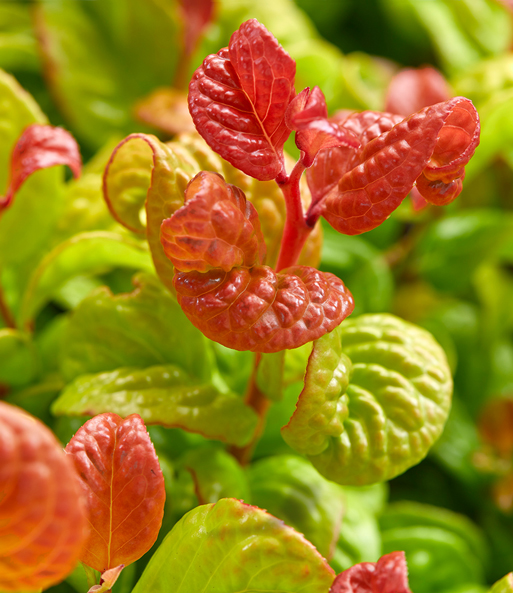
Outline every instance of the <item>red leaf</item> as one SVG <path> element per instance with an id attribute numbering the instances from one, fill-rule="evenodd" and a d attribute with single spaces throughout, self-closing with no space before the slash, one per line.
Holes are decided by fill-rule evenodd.
<path id="1" fill-rule="evenodd" d="M 383 556 L 376 563 L 366 562 L 355 565 L 339 574 L 336 578 L 330 590 L 330 593 L 411 593 L 408 583 L 408 574 L 405 556 L 403 551 L 391 553 Z"/>
<path id="2" fill-rule="evenodd" d="M 183 12 L 185 29 L 184 36 L 185 53 L 190 56 L 195 50 L 198 41 L 204 29 L 213 19 L 213 14 L 214 4 L 213 0 L 180 0 L 181 8 Z"/>
<path id="3" fill-rule="evenodd" d="M 55 437 L 41 422 L 13 406 L 0 402 L 0 589 L 4 591 L 37 590 L 44 589 L 59 582 L 71 572 L 78 561 L 87 533 L 86 507 L 80 489 L 79 480 L 72 463 L 67 459 Z"/>
<path id="4" fill-rule="evenodd" d="M 431 67 L 416 69 L 405 69 L 398 73 L 391 81 L 387 93 L 385 111 L 392 113 L 401 115 L 405 117 L 422 109 L 425 107 L 449 100 L 452 94 L 450 91 L 448 83 L 439 71 Z"/>
<path id="5" fill-rule="evenodd" d="M 227 272 L 236 266 L 250 267 L 264 262 L 265 256 L 265 243 L 257 213 L 252 204 L 246 200 L 243 192 L 235 186 L 227 184 L 219 174 L 202 171 L 189 182 L 185 194 L 185 205 L 179 209 L 169 218 L 163 221 L 161 228 L 161 240 L 165 253 L 177 270 L 206 272 L 213 268 L 220 268 Z"/>
<path id="6" fill-rule="evenodd" d="M 319 151 L 338 146 L 343 146 L 355 149 L 359 148 L 359 142 L 352 132 L 328 121 L 327 116 L 327 108 L 325 98 L 321 90 L 316 86 L 309 93 L 309 88 L 305 89 L 292 100 L 286 112 L 286 123 L 289 128 L 296 131 L 296 144 L 299 149 L 304 152 L 303 163 L 306 167 L 311 167 Z"/>
<path id="7" fill-rule="evenodd" d="M 214 269 L 205 274 L 196 272 L 180 273 L 175 276 L 174 283 L 180 305 L 191 322 L 209 338 L 233 349 L 260 352 L 275 352 L 298 347 L 321 336 L 335 328 L 354 310 L 353 298 L 340 279 L 333 275 L 303 266 L 294 266 L 277 274 L 267 266 L 254 266 L 253 268 L 235 267 L 229 272 Z"/>
<path id="8" fill-rule="evenodd" d="M 295 63 L 274 38 L 255 18 L 243 23 L 231 37 L 229 47 L 207 57 L 200 68 L 194 74 L 189 87 L 189 109 L 197 129 L 211 148 L 233 165 L 245 173 L 260 180 L 270 180 L 276 178 L 283 169 L 283 146 L 290 133 L 284 120 L 286 110 L 295 93 L 294 87 Z"/>
<path id="9" fill-rule="evenodd" d="M 71 135 L 63 129 L 46 125 L 34 124 L 27 127 L 20 136 L 11 155 L 11 163 L 8 187 L 5 197 L 0 197 L 0 213 L 10 205 L 16 193 L 28 177 L 37 170 L 51 167 L 57 165 L 68 165 L 72 171 L 75 177 L 79 177 L 81 170 L 81 159 L 77 143 Z"/>
<path id="10" fill-rule="evenodd" d="M 72 459 L 80 475 L 82 489 L 87 499 L 91 531 L 81 557 L 82 562 L 101 572 L 121 564 L 128 565 L 142 556 L 155 542 L 161 525 L 165 499 L 164 479 L 154 449 L 144 424 L 139 415 L 133 414 L 124 419 L 115 414 L 106 413 L 94 417 L 83 425 L 67 445 L 66 452 Z"/>
<path id="11" fill-rule="evenodd" d="M 479 118 L 471 102 L 462 96 L 424 109 L 396 125 L 389 131 L 364 144 L 352 160 L 352 168 L 342 176 L 338 183 L 324 199 L 322 214 L 333 227 L 340 232 L 351 235 L 369 231 L 385 221 L 411 190 L 416 180 L 418 190 L 428 202 L 440 204 L 454 199 L 460 189 L 464 165 L 469 161 L 479 141 Z"/>

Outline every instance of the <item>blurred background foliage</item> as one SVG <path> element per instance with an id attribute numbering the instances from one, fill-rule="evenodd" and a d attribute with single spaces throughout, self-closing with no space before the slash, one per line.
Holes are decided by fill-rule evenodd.
<path id="1" fill-rule="evenodd" d="M 430 330 L 445 349 L 455 376 L 454 406 L 445 432 L 426 460 L 389 484 L 388 504 L 384 487 L 364 494 L 345 488 L 345 515 L 332 562 L 337 570 L 400 548 L 407 551 L 412 589 L 416 593 L 440 592 L 478 593 L 513 568 L 513 188 L 513 8 L 507 0 L 276 0 L 217 0 L 213 18 L 184 71 L 182 11 L 175 0 L 5 0 L 0 3 L 0 67 L 9 73 L 33 96 L 51 123 L 65 126 L 78 138 L 87 167 L 83 179 L 67 185 L 69 206 L 52 232 L 54 245 L 74 232 L 113 228 L 100 196 L 101 172 L 116 140 L 135 131 L 151 132 L 169 140 L 171 129 L 162 122 L 176 93 L 176 109 L 184 108 L 180 98 L 188 79 L 205 55 L 227 45 L 231 33 L 247 18 L 258 18 L 277 38 L 297 62 L 297 89 L 318 84 L 325 93 L 329 109 L 384 110 L 389 82 L 401 68 L 432 65 L 445 76 L 454 95 L 465 95 L 475 103 L 482 121 L 481 144 L 469 165 L 461 196 L 448 207 L 414 211 L 408 199 L 380 228 L 358 237 L 345 237 L 325 227 L 321 267 L 340 276 L 356 297 L 355 314 L 389 311 Z M 78 426 L 76 420 L 51 418 L 47 407 L 63 385 L 57 373 L 38 384 L 38 365 L 57 370 L 55 347 L 62 333 L 55 314 L 72 310 L 93 290 L 106 283 L 114 293 L 129 289 L 132 271 L 149 268 L 145 260 L 133 265 L 136 247 L 128 251 L 114 256 L 109 269 L 103 263 L 71 281 L 67 277 L 46 299 L 36 320 L 41 363 L 19 336 L 0 343 L 11 356 L 0 361 L 0 393 L 9 384 L 11 400 L 45 419 L 65 441 Z M 258 479 L 258 464 L 249 478 L 260 485 L 253 497 L 313 537 L 322 537 L 305 518 L 314 508 L 326 512 L 330 484 L 298 496 L 296 460 L 279 465 L 285 477 L 272 485 Z M 206 445 L 201 437 L 151 430 L 162 459 L 169 459 L 170 491 L 169 525 L 197 502 L 191 481 L 181 468 L 180 453 Z M 298 385 L 292 379 L 282 402 L 274 405 L 257 455 L 290 454 L 277 431 L 293 410 Z M 220 367 L 225 365 L 235 385 L 249 367 L 246 358 L 233 359 L 220 348 L 215 352 Z M 141 116 L 141 108 L 158 88 L 165 92 L 153 105 L 154 121 Z M 15 293 L 22 280 L 6 272 L 1 281 Z M 64 191 L 54 172 L 46 172 L 57 193 Z M 43 116 L 33 108 L 31 118 L 41 121 Z M 71 578 L 63 591 L 81 581 Z M 3 255 L 11 248 L 0 240 Z M 9 157 L 2 148 L 2 166 Z M 24 369 L 22 382 L 16 369 Z M 130 591 L 129 577 L 123 587 Z M 295 506 L 289 501 L 295 491 Z"/>

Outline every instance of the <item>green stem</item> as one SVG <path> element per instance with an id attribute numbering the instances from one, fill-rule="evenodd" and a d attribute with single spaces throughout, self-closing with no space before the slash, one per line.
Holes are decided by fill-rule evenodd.
<path id="1" fill-rule="evenodd" d="M 7 327 L 12 329 L 16 329 L 16 322 L 14 316 L 11 311 L 6 301 L 4 293 L 1 284 L 0 287 L 0 315 L 3 319 L 6 326 Z"/>

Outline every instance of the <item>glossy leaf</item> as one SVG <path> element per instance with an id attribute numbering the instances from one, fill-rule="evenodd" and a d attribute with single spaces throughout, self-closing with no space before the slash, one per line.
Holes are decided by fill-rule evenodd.
<path id="1" fill-rule="evenodd" d="M 56 290 L 71 278 L 84 273 L 97 273 L 102 272 L 107 268 L 116 267 L 137 268 L 152 271 L 152 265 L 147 251 L 143 245 L 127 237 L 114 233 L 102 231 L 78 234 L 55 248 L 43 259 L 31 277 L 20 308 L 20 324 L 24 325 L 30 322 Z"/>
<path id="2" fill-rule="evenodd" d="M 330 593 L 387 593 L 390 591 L 397 593 L 411 593 L 408 583 L 408 570 L 405 557 L 404 552 L 394 552 L 384 555 L 375 563 L 364 563 L 358 564 L 352 567 L 338 575 L 330 589 Z"/>
<path id="3" fill-rule="evenodd" d="M 295 456 L 278 455 L 260 460 L 250 466 L 249 475 L 252 503 L 263 508 L 300 532 L 314 545 L 322 556 L 329 560 L 332 558 L 340 530 L 344 508 L 344 496 L 342 488 L 326 480 L 305 460 Z"/>
<path id="4" fill-rule="evenodd" d="M 192 327 L 175 300 L 155 277 L 140 274 L 134 278 L 135 291 L 114 295 L 105 287 L 98 289 L 83 301 L 74 312 L 63 336 L 60 368 L 66 379 L 71 380 L 82 374 L 110 371 L 129 366 L 143 368 L 154 365 L 170 363 L 175 364 L 194 377 L 205 379 L 211 376 L 211 366 L 208 361 L 205 339 L 199 331 Z"/>
<path id="5" fill-rule="evenodd" d="M 184 593 L 205 590 L 215 590 L 221 593 L 231 593 L 235 591 L 256 591 L 296 593 L 307 590 L 311 593 L 326 593 L 333 580 L 334 574 L 326 562 L 304 537 L 265 511 L 232 499 L 224 499 L 213 505 L 204 505 L 191 511 L 177 523 L 153 556 L 132 593 L 160 592 L 180 589 Z"/>
<path id="6" fill-rule="evenodd" d="M 274 38 L 255 18 L 242 24 L 230 39 L 229 47 L 207 57 L 192 78 L 189 88 L 189 108 L 197 129 L 212 149 L 233 165 L 245 173 L 260 180 L 270 180 L 275 178 L 284 170 L 283 146 L 290 133 L 284 119 L 287 107 L 294 95 L 295 63 Z"/>
<path id="7" fill-rule="evenodd" d="M 178 273 L 174 280 L 178 301 L 189 320 L 209 338 L 233 349 L 269 353 L 300 346 L 332 330 L 353 311 L 353 298 L 340 279 L 333 275 L 310 268 L 299 266 L 288 268 L 277 274 L 268 266 L 255 266 L 251 268 L 234 268 L 228 273 L 216 269 L 204 274 L 196 272 Z"/>
<path id="8" fill-rule="evenodd" d="M 52 412 L 57 415 L 91 415 L 112 411 L 123 416 L 130 414 L 139 414 L 146 423 L 180 428 L 232 444 L 243 445 L 251 438 L 257 423 L 257 417 L 253 410 L 244 404 L 240 398 L 229 392 L 224 394 L 211 384 L 194 379 L 178 367 L 173 365 L 159 365 L 145 369 L 131 368 L 121 368 L 114 371 L 90 375 L 83 375 L 70 384 L 66 388 L 52 406 Z"/>
<path id="9" fill-rule="evenodd" d="M 243 501 L 249 501 L 249 489 L 247 479 L 244 471 L 234 457 L 219 447 L 206 446 L 187 451 L 180 460 L 181 465 L 192 475 L 195 487 L 195 491 L 199 504 L 216 503 L 222 498 L 233 497 Z"/>
<path id="10" fill-rule="evenodd" d="M 86 507 L 80 491 L 79 481 L 73 466 L 64 454 L 60 445 L 50 430 L 39 421 L 13 406 L 0 402 L 0 514 L 0 588 L 5 591 L 36 590 L 58 583 L 73 569 L 79 558 L 86 535 Z"/>
<path id="11" fill-rule="evenodd" d="M 392 113 L 401 115 L 405 117 L 422 109 L 425 107 L 449 100 L 452 94 L 446 80 L 439 71 L 431 67 L 426 67 L 417 69 L 405 69 L 396 74 L 390 83 L 387 93 L 385 111 Z"/>
<path id="12" fill-rule="evenodd" d="M 37 170 L 44 169 L 58 165 L 69 165 L 75 177 L 79 177 L 81 169 L 81 159 L 78 146 L 73 137 L 65 129 L 39 124 L 32 124 L 24 130 L 14 147 L 11 157 L 11 162 L 9 184 L 5 196 L 0 196 L 0 213 L 10 205 L 15 195 L 27 178 Z"/>
<path id="13" fill-rule="evenodd" d="M 354 165 L 338 182 L 326 197 L 323 205 L 322 214 L 335 229 L 345 234 L 357 234 L 373 229 L 384 221 L 395 210 L 417 182 L 417 189 L 428 202 L 441 205 L 453 200 L 460 193 L 464 167 L 472 156 L 479 141 L 480 128 L 477 113 L 469 100 L 460 96 L 443 103 L 423 109 L 395 126 L 389 131 L 363 146 L 355 157 Z"/>
<path id="14" fill-rule="evenodd" d="M 304 388 L 297 405 L 297 409 L 282 433 L 287 443 L 300 453 L 306 454 L 319 472 L 327 478 L 342 484 L 362 485 L 390 479 L 420 461 L 441 433 L 449 412 L 452 389 L 451 374 L 443 351 L 428 332 L 390 315 L 363 315 L 348 321 L 316 342 L 309 361 Z"/>
<path id="15" fill-rule="evenodd" d="M 219 174 L 203 171 L 194 177 L 189 183 L 185 192 L 185 204 L 169 218 L 163 221 L 161 228 L 161 241 L 166 255 L 178 271 L 183 272 L 196 271 L 205 273 L 214 268 L 220 268 L 226 272 L 237 266 L 251 267 L 264 262 L 266 249 L 257 213 L 253 205 L 247 201 L 243 192 L 235 186 L 227 184 Z"/>
<path id="16" fill-rule="evenodd" d="M 81 561 L 100 572 L 134 562 L 150 549 L 157 537 L 162 521 L 165 499 L 164 479 L 152 444 L 143 422 L 136 413 L 123 419 L 115 414 L 107 413 L 91 419 L 82 426 L 64 449 L 80 476 L 80 484 L 88 505 L 90 533 L 81 555 Z"/>

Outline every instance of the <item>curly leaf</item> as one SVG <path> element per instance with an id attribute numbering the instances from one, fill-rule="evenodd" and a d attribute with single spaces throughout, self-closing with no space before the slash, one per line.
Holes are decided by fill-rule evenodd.
<path id="1" fill-rule="evenodd" d="M 80 475 L 82 491 L 87 500 L 91 530 L 81 556 L 81 561 L 100 572 L 134 562 L 150 549 L 157 537 L 162 521 L 165 499 L 164 480 L 154 448 L 143 422 L 136 413 L 124 419 L 113 413 L 106 413 L 91 419 L 82 426 L 64 449 Z"/>
<path id="2" fill-rule="evenodd" d="M 206 272 L 213 268 L 220 268 L 228 273 L 234 266 L 251 266 L 264 263 L 266 248 L 257 213 L 252 204 L 246 200 L 244 193 L 238 188 L 225 182 L 220 174 L 202 171 L 190 181 L 185 192 L 185 204 L 169 218 L 163 221 L 161 228 L 161 240 L 165 253 L 178 271 L 185 272 L 195 270 L 199 272 Z"/>
<path id="3" fill-rule="evenodd" d="M 415 69 L 404 69 L 393 77 L 387 91 L 385 111 L 401 115 L 405 117 L 426 107 L 438 103 L 449 100 L 452 94 L 447 81 L 439 71 L 431 67 L 426 67 Z"/>
<path id="4" fill-rule="evenodd" d="M 14 147 L 11 157 L 10 177 L 8 187 L 5 196 L 0 196 L 0 213 L 10 205 L 16 193 L 28 177 L 37 170 L 52 167 L 58 165 L 69 165 L 75 177 L 79 177 L 82 163 L 77 143 L 71 135 L 66 130 L 46 125 L 32 124 L 24 130 Z"/>
<path id="5" fill-rule="evenodd" d="M 39 421 L 13 406 L 0 402 L 0 589 L 5 591 L 36 590 L 56 584 L 72 571 L 78 560 L 86 537 L 86 509 L 74 467 L 63 453 L 62 448 L 50 430 Z"/>
<path id="6" fill-rule="evenodd" d="M 331 191 L 327 194 L 322 205 L 322 214 L 333 227 L 340 232 L 351 235 L 369 231 L 383 222 L 395 210 L 417 182 L 417 189 L 427 201 L 439 205 L 448 203 L 459 194 L 465 165 L 471 158 L 479 141 L 480 126 L 476 110 L 468 99 L 457 97 L 448 101 L 424 109 L 411 116 L 363 146 L 354 157 L 351 170 L 346 172 Z"/>
<path id="7" fill-rule="evenodd" d="M 52 412 L 57 415 L 91 415 L 111 411 L 124 416 L 135 413 L 140 415 L 146 423 L 180 428 L 232 444 L 243 445 L 251 438 L 257 423 L 256 413 L 240 399 L 231 393 L 222 393 L 214 385 L 193 379 L 181 369 L 173 365 L 159 365 L 145 369 L 131 368 L 121 368 L 111 372 L 81 376 L 68 386 L 53 404 Z"/>
<path id="8" fill-rule="evenodd" d="M 270 180 L 276 178 L 284 169 L 283 146 L 290 133 L 284 119 L 287 106 L 295 95 L 294 82 L 296 64 L 279 44 L 273 35 L 254 18 L 243 23 L 230 39 L 229 47 L 207 57 L 192 78 L 189 88 L 189 109 L 197 129 L 211 148 L 234 166 L 247 174 L 260 180 Z"/>
<path id="9" fill-rule="evenodd" d="M 411 593 L 408 583 L 408 571 L 404 552 L 393 552 L 383 556 L 375 563 L 364 563 L 358 564 L 348 569 L 337 576 L 330 590 L 330 593 L 387 593 L 392 590 L 395 593 Z"/>
<path id="10" fill-rule="evenodd" d="M 297 593 L 307 591 L 311 593 L 326 593 L 333 580 L 333 571 L 311 544 L 304 537 L 282 522 L 259 508 L 247 505 L 233 499 L 224 499 L 213 505 L 205 505 L 192 510 L 178 522 L 155 553 L 134 589 L 133 593 L 176 591 L 191 593 L 198 591 L 216 591 L 220 593 L 263 591 L 270 593 Z"/>
<path id="11" fill-rule="evenodd" d="M 428 332 L 390 315 L 363 315 L 347 322 L 315 343 L 308 364 L 304 389 L 300 396 L 295 413 L 282 431 L 283 437 L 290 446 L 307 456 L 322 475 L 341 484 L 361 485 L 391 479 L 420 461 L 440 434 L 448 415 L 452 390 L 451 374 L 443 351 Z"/>
<path id="12" fill-rule="evenodd" d="M 216 269 L 204 274 L 198 272 L 178 273 L 174 280 L 178 301 L 189 320 L 209 338 L 233 349 L 269 353 L 298 347 L 323 335 L 333 329 L 353 311 L 354 304 L 351 294 L 337 276 L 302 266 L 290 267 L 277 274 L 268 266 L 255 266 L 251 268 L 237 267 L 228 272 Z"/>
<path id="13" fill-rule="evenodd" d="M 249 473 L 249 481 L 253 503 L 285 521 L 289 525 L 301 532 L 317 549 L 326 559 L 331 560 L 339 534 L 344 507 L 344 494 L 342 488 L 323 478 L 307 461 L 296 456 L 279 455 L 260 460 L 250 466 Z"/>
<path id="14" fill-rule="evenodd" d="M 196 378 L 209 379 L 211 372 L 204 336 L 190 324 L 176 301 L 155 277 L 145 273 L 134 277 L 135 291 L 114 295 L 105 287 L 101 287 L 83 300 L 71 316 L 62 340 L 61 371 L 66 379 L 71 380 L 82 374 L 110 371 L 129 366 L 143 368 L 160 364 L 175 364 Z"/>

